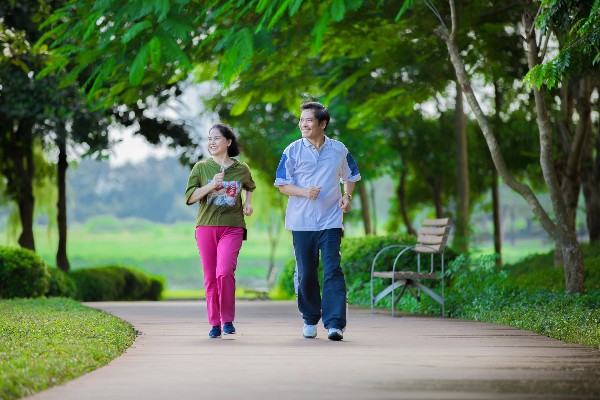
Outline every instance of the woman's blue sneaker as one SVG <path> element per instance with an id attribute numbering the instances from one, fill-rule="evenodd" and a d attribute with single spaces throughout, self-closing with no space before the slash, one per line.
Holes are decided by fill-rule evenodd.
<path id="1" fill-rule="evenodd" d="M 209 333 L 209 337 L 212 338 L 220 338 L 221 336 L 221 330 L 220 326 L 212 326 L 212 327 Z"/>
<path id="2" fill-rule="evenodd" d="M 236 333 L 235 328 L 232 322 L 226 322 L 223 326 L 223 331 L 225 335 L 231 334 L 235 334 Z"/>

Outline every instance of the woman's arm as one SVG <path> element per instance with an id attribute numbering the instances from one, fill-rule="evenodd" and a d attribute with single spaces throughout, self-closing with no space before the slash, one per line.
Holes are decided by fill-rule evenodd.
<path id="1" fill-rule="evenodd" d="M 243 191 L 245 200 L 244 203 L 243 208 L 243 212 L 245 216 L 249 216 L 253 214 L 253 209 L 251 205 L 251 201 L 253 192 L 245 190 Z"/>
<path id="2" fill-rule="evenodd" d="M 214 175 L 213 179 L 206 185 L 195 189 L 190 196 L 187 201 L 188 205 L 195 203 L 203 198 L 209 193 L 214 190 L 222 184 L 224 175 L 224 170 Z"/>

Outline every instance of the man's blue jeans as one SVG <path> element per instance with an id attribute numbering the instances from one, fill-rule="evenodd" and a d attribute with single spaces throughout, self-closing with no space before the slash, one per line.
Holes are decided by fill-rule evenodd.
<path id="1" fill-rule="evenodd" d="M 334 328 L 343 329 L 346 325 L 346 284 L 340 262 L 341 258 L 340 251 L 342 229 L 337 228 L 318 231 L 292 231 L 294 249 L 298 274 L 298 307 L 306 324 L 317 325 L 322 315 L 323 323 L 326 329 Z M 323 264 L 323 288 L 321 297 L 318 271 L 320 251 Z"/>

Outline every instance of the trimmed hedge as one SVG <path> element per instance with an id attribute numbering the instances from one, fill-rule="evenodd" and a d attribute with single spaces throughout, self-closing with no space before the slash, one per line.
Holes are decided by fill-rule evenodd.
<path id="1" fill-rule="evenodd" d="M 404 234 L 392 234 L 385 236 L 369 236 L 358 238 L 342 238 L 341 251 L 342 257 L 341 262 L 347 286 L 348 300 L 350 304 L 370 306 L 370 281 L 371 265 L 375 256 L 382 248 L 392 245 L 400 244 L 405 245 L 415 245 L 416 237 Z M 279 277 L 279 285 L 290 297 L 294 296 L 293 278 L 295 266 L 295 259 L 290 259 L 285 265 L 283 270 Z M 376 270 L 386 270 L 391 267 L 398 252 L 395 248 L 382 254 L 377 261 Z M 416 266 L 416 253 L 409 251 L 398 260 L 397 270 L 414 270 Z M 447 267 L 456 257 L 456 252 L 446 247 L 445 258 Z M 374 289 L 377 293 L 390 283 L 377 278 Z M 391 296 L 387 296 L 378 303 L 378 307 L 391 307 Z M 322 269 L 320 265 L 319 274 L 322 282 Z M 450 285 L 450 278 L 446 277 L 446 285 Z M 409 296 L 405 296 L 408 302 L 410 302 Z M 401 300 L 401 308 L 405 299 Z"/>
<path id="2" fill-rule="evenodd" d="M 49 287 L 50 281 L 50 275 L 46 263 L 34 252 L 28 249 L 13 247 L 0 246 L 0 298 L 28 298 L 39 297 L 45 295 Z"/>
<path id="3" fill-rule="evenodd" d="M 76 298 L 82 301 L 108 301 L 131 300 L 159 300 L 164 288 L 164 279 L 157 277 L 151 277 L 139 270 L 132 267 L 120 265 L 109 265 L 97 267 L 81 269 L 71 272 L 70 275 L 75 282 L 77 287 L 77 294 Z"/>
<path id="4" fill-rule="evenodd" d="M 64 272 L 58 268 L 50 267 L 48 270 L 50 274 L 50 282 L 49 287 L 45 295 L 48 297 L 58 297 L 75 298 L 77 293 L 77 289 L 76 285 L 74 281 L 69 274 Z"/>
<path id="5" fill-rule="evenodd" d="M 151 276 L 138 269 L 129 266 L 117 265 L 111 265 L 77 270 L 70 273 L 66 273 L 54 267 L 49 268 L 46 264 L 35 252 L 18 247 L 12 247 L 0 246 L 0 299 L 44 297 L 66 297 L 86 301 L 146 300 L 160 300 L 165 286 L 165 279 L 158 276 Z"/>

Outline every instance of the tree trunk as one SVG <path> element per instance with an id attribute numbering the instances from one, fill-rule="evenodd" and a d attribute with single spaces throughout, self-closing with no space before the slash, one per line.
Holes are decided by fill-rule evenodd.
<path id="1" fill-rule="evenodd" d="M 58 191 L 57 216 L 57 221 L 59 236 L 57 253 L 56 257 L 57 267 L 66 272 L 70 271 L 70 265 L 67 254 L 67 217 L 66 194 L 66 174 L 68 167 L 66 149 L 66 137 L 62 137 L 62 141 L 59 137 L 58 144 L 59 152 L 57 169 Z"/>
<path id="2" fill-rule="evenodd" d="M 494 251 L 497 256 L 496 261 L 496 265 L 501 268 L 502 265 L 502 225 L 500 200 L 498 183 L 499 179 L 496 170 L 492 168 L 492 205 L 493 209 Z M 496 78 L 494 78 L 494 102 L 495 106 L 494 119 L 494 128 L 499 128 L 502 122 L 500 116 L 502 105 L 502 97 L 499 84 Z"/>
<path id="3" fill-rule="evenodd" d="M 574 234 L 576 230 L 576 220 L 577 208 L 581 186 L 581 180 L 580 182 L 582 159 L 584 156 L 584 144 L 588 142 L 587 136 L 590 131 L 587 124 L 592 122 L 590 118 L 591 112 L 590 98 L 591 96 L 591 78 L 585 76 L 574 86 L 576 93 L 576 107 L 579 118 L 575 130 L 575 134 L 568 138 L 564 152 L 566 155 L 566 165 L 565 163 L 561 183 L 561 189 L 567 209 L 568 217 L 568 227 Z M 563 118 L 565 118 L 564 124 L 567 124 L 574 118 L 568 100 L 564 108 Z M 558 247 L 555 254 L 564 254 Z M 561 258 L 556 259 L 559 261 L 565 262 Z M 563 99 L 567 97 L 563 95 Z"/>
<path id="4" fill-rule="evenodd" d="M 454 242 L 454 246 L 460 253 L 467 253 L 469 246 L 470 205 L 469 198 L 469 182 L 468 159 L 466 125 L 466 118 L 464 113 L 463 98 L 463 94 L 458 80 L 456 84 L 455 118 L 454 122 L 457 153 L 457 203 Z"/>
<path id="5" fill-rule="evenodd" d="M 564 265 L 566 290 L 571 293 L 583 293 L 583 274 L 584 268 L 583 255 L 574 230 L 574 223 L 565 200 L 565 195 L 559 186 L 552 158 L 552 127 L 545 102 L 545 91 L 543 87 L 539 89 L 533 87 L 537 117 L 537 122 L 540 134 L 540 147 L 541 151 L 540 162 L 544 178 L 547 185 L 557 222 L 556 226 L 558 231 L 554 238 L 558 248 L 560 248 Z M 535 16 L 526 10 L 523 16 L 523 25 L 528 33 L 525 38 L 527 45 L 527 53 L 528 65 L 530 70 L 540 63 L 534 26 Z M 580 166 L 581 154 L 584 141 L 576 133 L 576 137 L 573 141 L 568 158 L 566 171 L 569 175 Z M 566 175 L 563 180 L 571 180 Z"/>
<path id="6" fill-rule="evenodd" d="M 529 186 L 515 180 L 508 170 L 499 148 L 497 140 L 487 118 L 483 112 L 473 91 L 463 62 L 455 42 L 454 37 L 456 30 L 455 0 L 449 0 L 452 17 L 452 30 L 450 34 L 444 25 L 435 31 L 445 42 L 458 80 L 481 129 L 491 154 L 495 166 L 500 176 L 507 185 L 526 200 L 532 211 L 548 234 L 557 242 L 561 243 L 565 257 L 565 266 L 566 288 L 569 293 L 583 293 L 583 256 L 579 245 L 574 235 L 569 235 L 564 227 L 567 223 L 568 213 L 557 181 L 552 159 L 552 148 L 551 135 L 552 131 L 544 101 L 543 90 L 534 89 L 538 127 L 540 136 L 540 164 L 542 168 L 543 176 L 549 191 L 557 223 L 553 222 Z M 527 35 L 529 68 L 539 64 L 534 32 L 531 28 L 534 18 L 528 14 L 523 17 L 526 31 L 532 33 Z"/>
<path id="7" fill-rule="evenodd" d="M 410 218 L 408 214 L 408 209 L 406 201 L 406 182 L 407 170 L 403 169 L 400 175 L 400 180 L 399 184 L 397 188 L 397 197 L 399 204 L 401 215 L 408 234 L 413 235 L 418 234 L 412 225 Z"/>
<path id="8" fill-rule="evenodd" d="M 442 196 L 442 190 L 443 184 L 435 178 L 432 178 L 431 181 L 430 186 L 432 194 L 432 200 L 434 204 L 435 214 L 435 218 L 443 218 L 444 214 Z"/>
<path id="9" fill-rule="evenodd" d="M 591 118 L 588 124 L 590 133 L 587 137 L 587 143 L 584 147 L 585 151 L 582 169 L 582 180 L 583 192 L 585 200 L 586 210 L 586 220 L 589 233 L 590 242 L 593 243 L 600 241 L 600 131 L 594 135 L 592 129 Z M 595 159 L 594 157 L 594 151 L 596 154 Z M 595 140 L 592 139 L 595 135 Z"/>
<path id="10" fill-rule="evenodd" d="M 13 182 L 8 184 L 16 186 L 16 199 L 18 206 L 22 230 L 17 242 L 21 247 L 35 251 L 35 243 L 33 231 L 34 209 L 33 183 L 34 173 L 33 148 L 33 141 L 30 124 L 21 123 L 18 128 L 14 139 L 14 154 L 10 155 L 15 166 L 16 176 L 13 176 Z"/>
<path id="11" fill-rule="evenodd" d="M 370 190 L 369 191 L 371 199 L 370 203 L 372 212 L 371 211 L 372 219 L 372 231 L 373 235 L 377 235 L 377 210 L 375 206 L 375 188 L 373 182 L 369 182 L 369 186 Z"/>
<path id="12" fill-rule="evenodd" d="M 359 192 L 361 204 L 361 209 L 362 213 L 364 230 L 366 235 L 372 235 L 371 225 L 371 221 L 369 203 L 368 194 L 364 183 L 358 183 L 356 186 Z"/>
<path id="13" fill-rule="evenodd" d="M 502 267 L 502 236 L 501 225 L 500 206 L 500 202 L 498 186 L 498 177 L 496 171 L 493 171 L 492 192 L 493 214 L 494 240 L 494 250 L 497 255 L 496 264 L 498 267 Z"/>

